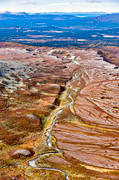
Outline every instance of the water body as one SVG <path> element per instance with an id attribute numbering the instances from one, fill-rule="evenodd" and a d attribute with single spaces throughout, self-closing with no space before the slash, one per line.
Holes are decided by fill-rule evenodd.
<path id="1" fill-rule="evenodd" d="M 62 96 L 63 98 L 67 98 L 67 96 L 70 100 L 70 102 L 62 107 L 62 105 L 59 106 L 57 111 L 57 109 L 55 109 L 55 115 L 54 112 L 52 112 L 49 118 L 48 122 L 49 121 L 52 121 L 50 127 L 45 129 L 45 134 L 47 138 L 46 139 L 46 143 L 47 147 L 53 150 L 55 150 L 55 152 L 50 152 L 41 154 L 37 157 L 34 159 L 29 161 L 28 164 L 30 166 L 37 169 L 44 170 L 48 170 L 60 172 L 65 175 L 65 180 L 69 180 L 69 178 L 65 171 L 59 170 L 61 169 L 53 168 L 43 167 L 39 167 L 36 165 L 36 161 L 43 157 L 46 157 L 50 155 L 62 154 L 62 151 L 58 148 L 53 147 L 52 142 L 52 137 L 51 133 L 54 125 L 58 116 L 66 107 L 70 107 L 70 109 L 71 109 L 74 102 L 73 98 L 72 97 L 71 93 L 66 94 L 69 89 L 75 92 L 77 92 L 77 89 L 75 89 L 71 86 L 71 82 L 74 82 L 74 81 L 78 79 L 79 77 L 74 74 L 74 78 L 73 76 L 72 81 L 70 82 L 68 82 L 66 87 L 67 87 L 65 92 L 64 92 Z M 71 56 L 73 57 L 71 58 L 73 63 L 75 63 L 75 64 L 80 66 L 80 62 L 79 64 L 75 59 L 75 56 Z M 52 117 L 54 118 L 50 119 Z"/>

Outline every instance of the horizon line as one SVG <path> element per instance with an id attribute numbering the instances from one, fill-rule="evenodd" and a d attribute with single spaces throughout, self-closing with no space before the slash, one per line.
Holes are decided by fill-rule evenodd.
<path id="1" fill-rule="evenodd" d="M 33 14 L 40 13 L 38 14 L 43 13 L 109 13 L 110 14 L 115 13 L 119 13 L 119 12 L 111 11 L 113 12 L 101 11 L 38 11 L 34 12 L 20 11 L 9 11 L 5 10 L 7 11 L 0 11 L 0 13 L 7 13 L 5 12 L 12 13 L 20 13 Z"/>

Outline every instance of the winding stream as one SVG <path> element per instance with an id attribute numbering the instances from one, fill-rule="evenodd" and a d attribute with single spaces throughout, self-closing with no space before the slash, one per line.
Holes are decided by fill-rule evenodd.
<path id="1" fill-rule="evenodd" d="M 65 98 L 69 97 L 68 98 L 72 101 L 71 102 L 63 106 L 60 103 L 60 107 L 59 105 L 58 110 L 56 108 L 55 111 L 56 111 L 54 115 L 54 110 L 51 114 L 48 120 L 49 121 L 51 121 L 51 123 L 50 127 L 45 130 L 45 134 L 47 138 L 46 139 L 46 143 L 47 147 L 56 151 L 57 152 L 51 152 L 40 154 L 39 156 L 32 160 L 28 161 L 28 165 L 33 168 L 35 168 L 41 170 L 46 170 L 57 171 L 63 173 L 65 177 L 65 180 L 69 180 L 69 178 L 67 174 L 63 171 L 59 169 L 55 168 L 43 167 L 39 167 L 36 165 L 36 161 L 42 157 L 49 155 L 60 154 L 62 154 L 62 151 L 58 148 L 53 147 L 52 143 L 51 132 L 55 123 L 56 120 L 58 116 L 66 107 L 70 107 L 70 109 L 71 109 L 74 102 L 73 97 L 72 99 L 71 92 L 70 94 L 69 92 L 67 96 L 67 91 L 70 89 L 73 91 L 77 92 L 77 89 L 75 89 L 71 86 L 71 82 L 73 82 L 79 78 L 79 77 L 76 76 L 76 73 L 72 79 L 72 81 L 67 83 L 67 87 L 65 93 L 64 91 L 64 95 L 66 92 Z M 72 61 L 74 63 L 77 65 L 79 65 L 81 64 L 76 61 L 75 60 L 75 56 L 73 56 Z M 63 97 L 64 99 L 64 96 Z"/>

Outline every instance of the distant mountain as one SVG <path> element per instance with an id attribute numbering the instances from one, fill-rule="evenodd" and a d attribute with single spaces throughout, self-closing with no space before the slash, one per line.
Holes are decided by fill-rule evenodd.
<path id="1" fill-rule="evenodd" d="M 119 24 L 119 13 L 114 13 L 112 14 L 108 14 L 99 16 L 94 19 L 98 20 L 98 23 L 100 20 L 100 22 L 104 21 L 102 22 L 116 22 L 117 23 L 118 22 Z"/>
<path id="2" fill-rule="evenodd" d="M 17 13 L 5 12 L 0 14 L 0 41 L 7 41 L 20 42 L 30 44 L 34 43 L 36 45 L 41 45 L 52 46 L 52 44 L 56 46 L 60 45 L 64 46 L 64 44 L 69 45 L 82 45 L 86 46 L 90 44 L 100 44 L 101 41 L 104 44 L 108 44 L 115 45 L 113 44 L 119 45 L 119 13 L 109 14 L 91 12 L 93 13 L 79 13 L 81 12 L 73 13 L 75 12 L 69 13 L 27 13 L 23 12 Z"/>
<path id="3" fill-rule="evenodd" d="M 43 13 L 40 13 L 46 15 L 50 14 L 51 16 L 51 14 L 54 15 L 72 15 L 82 17 L 95 17 L 106 14 L 105 12 L 47 12 Z"/>
<path id="4" fill-rule="evenodd" d="M 113 14 L 107 14 L 95 17 L 92 17 L 84 18 L 80 20 L 80 24 L 81 26 L 93 29 L 102 29 L 115 28 L 119 27 L 119 13 L 115 13 Z"/>
<path id="5" fill-rule="evenodd" d="M 0 20 L 5 23 L 3 23 L 4 25 L 8 23 L 9 26 L 9 23 L 16 27 L 18 24 L 22 27 L 24 25 L 24 21 L 26 21 L 27 19 L 26 26 L 28 21 L 29 24 L 29 22 L 35 25 L 37 23 L 44 23 L 48 26 L 54 25 L 55 26 L 61 28 L 59 27 L 63 27 L 71 29 L 102 29 L 115 28 L 119 27 L 119 13 L 111 14 L 97 13 L 94 12 L 90 13 L 67 13 L 37 13 L 31 14 L 23 12 L 18 13 L 4 12 L 5 13 L 0 13 Z M 2 26 L 0 23 L 0 27 Z M 7 20 L 9 21 L 6 21 Z"/>
<path id="6" fill-rule="evenodd" d="M 5 16 L 3 17 L 7 16 L 5 17 L 9 17 L 13 16 L 12 17 L 19 16 L 23 15 L 21 16 L 26 16 L 26 17 L 30 15 L 30 16 L 34 16 L 47 15 L 61 15 L 59 16 L 66 15 L 71 15 L 83 17 L 95 17 L 106 14 L 105 12 L 45 12 L 41 13 L 43 12 L 39 13 L 33 13 L 19 12 L 12 12 L 6 11 L 4 12 L 0 12 L 0 15 Z"/>
<path id="7" fill-rule="evenodd" d="M 7 12 L 0 13 L 0 20 L 11 19 L 15 19 L 24 18 L 30 16 L 28 14 L 24 12 L 14 13 L 6 11 Z"/>

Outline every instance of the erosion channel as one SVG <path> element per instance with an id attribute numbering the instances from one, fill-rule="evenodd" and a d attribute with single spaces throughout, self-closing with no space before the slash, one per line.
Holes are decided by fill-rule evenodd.
<path id="1" fill-rule="evenodd" d="M 119 180 L 119 159 L 118 155 L 119 149 L 119 70 L 118 66 L 107 62 L 97 51 L 92 49 L 66 48 L 59 48 L 31 47 L 18 44 L 1 43 L 0 54 L 0 109 L 1 107 L 0 116 L 0 179 L 19 179 L 27 180 L 87 180 L 106 180 L 108 179 Z"/>
<path id="2" fill-rule="evenodd" d="M 65 110 L 66 107 L 70 107 L 71 110 L 74 103 L 74 101 L 72 95 L 72 90 L 73 92 L 77 92 L 77 91 L 76 87 L 75 89 L 71 86 L 71 82 L 74 82 L 80 78 L 80 76 L 76 74 L 75 73 L 72 79 L 70 83 L 70 81 L 67 83 L 65 93 L 64 91 L 60 98 L 61 100 L 61 102 L 58 108 L 55 109 L 50 115 L 48 119 L 48 123 L 46 125 L 44 132 L 44 136 L 46 136 L 46 144 L 49 149 L 50 150 L 54 150 L 54 152 L 50 152 L 44 153 L 40 155 L 34 159 L 29 161 L 28 163 L 31 167 L 43 170 L 47 170 L 56 171 L 60 172 L 64 174 L 66 180 L 69 180 L 67 173 L 65 171 L 58 169 L 54 167 L 55 168 L 43 167 L 38 167 L 38 165 L 36 165 L 36 162 L 37 160 L 40 161 L 40 158 L 44 158 L 49 156 L 58 155 L 56 154 L 63 156 L 63 152 L 58 148 L 53 146 L 55 146 L 55 145 L 52 141 L 53 139 L 52 134 L 52 130 L 56 120 L 58 116 L 61 112 Z M 80 66 L 80 63 L 74 60 L 75 57 L 73 57 L 72 60 L 72 62 Z M 68 101 L 65 100 L 68 99 Z"/>

